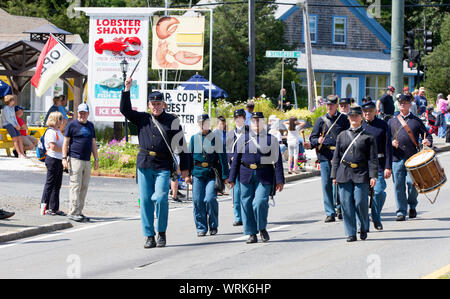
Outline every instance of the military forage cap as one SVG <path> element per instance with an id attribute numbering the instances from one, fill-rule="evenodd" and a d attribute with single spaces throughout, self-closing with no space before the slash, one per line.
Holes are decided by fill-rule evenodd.
<path id="1" fill-rule="evenodd" d="M 209 115 L 207 114 L 202 114 L 197 117 L 197 122 L 201 122 L 207 120 L 209 120 Z"/>
<path id="2" fill-rule="evenodd" d="M 243 109 L 238 109 L 234 111 L 233 116 L 234 117 L 245 116 L 246 114 L 245 115 L 245 110 Z"/>
<path id="3" fill-rule="evenodd" d="M 351 104 L 352 102 L 352 98 L 343 98 L 339 99 L 339 104 Z"/>
<path id="4" fill-rule="evenodd" d="M 264 118 L 263 112 L 253 112 L 251 118 Z"/>
<path id="5" fill-rule="evenodd" d="M 361 115 L 363 114 L 361 106 L 352 106 L 354 107 L 350 107 L 350 111 L 349 111 L 348 115 L 353 115 L 357 114 Z"/>
<path id="6" fill-rule="evenodd" d="M 409 95 L 401 94 L 398 99 L 398 101 L 406 101 L 410 102 L 411 100 L 411 96 Z"/>
<path id="7" fill-rule="evenodd" d="M 160 92 L 153 92 L 148 95 L 148 100 L 151 101 L 163 101 L 164 99 L 164 97 L 162 93 Z"/>
<path id="8" fill-rule="evenodd" d="M 373 101 L 369 101 L 365 103 L 361 106 L 362 108 L 363 109 L 368 109 L 375 108 L 376 106 L 374 102 Z"/>
<path id="9" fill-rule="evenodd" d="M 330 95 L 328 96 L 327 96 L 326 100 L 326 104 L 338 104 L 338 100 L 339 100 L 338 96 L 334 95 Z"/>

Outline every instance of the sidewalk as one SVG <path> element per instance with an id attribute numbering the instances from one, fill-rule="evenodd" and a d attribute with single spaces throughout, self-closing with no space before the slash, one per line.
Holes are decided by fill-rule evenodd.
<path id="1" fill-rule="evenodd" d="M 81 225 L 90 225 L 85 223 L 80 224 L 69 220 L 67 217 L 55 216 L 42 216 L 38 215 L 35 205 L 31 205 L 21 207 L 15 211 L 10 209 L 6 206 L 0 208 L 12 212 L 16 212 L 16 215 L 8 219 L 0 220 L 0 244 L 18 239 L 30 237 L 45 233 L 69 228 Z M 32 171 L 46 172 L 45 165 L 34 158 L 28 159 L 19 159 L 7 157 L 5 151 L 0 149 L 0 171 L 5 170 Z M 286 182 L 290 182 L 320 175 L 320 171 L 312 168 L 316 159 L 314 150 L 307 150 L 306 154 L 308 159 L 306 171 L 288 175 L 287 172 L 287 162 L 284 163 Z M 438 152 L 450 151 L 450 144 L 446 144 L 436 137 L 435 150 Z M 183 207 L 187 204 L 192 204 L 192 200 L 188 202 L 172 204 L 170 204 L 171 208 Z M 29 152 L 29 157 L 35 157 L 33 153 Z M 225 197 L 219 197 L 219 201 L 225 199 Z M 192 194 L 190 191 L 190 196 L 192 199 Z"/>

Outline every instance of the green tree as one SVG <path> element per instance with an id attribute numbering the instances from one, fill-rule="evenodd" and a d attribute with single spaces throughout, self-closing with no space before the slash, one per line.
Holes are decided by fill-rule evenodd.
<path id="1" fill-rule="evenodd" d="M 427 55 L 423 60 L 424 64 L 426 67 L 426 82 L 427 96 L 435 100 L 438 93 L 444 93 L 444 95 L 450 94 L 450 13 L 447 13 L 441 25 L 440 32 L 440 37 L 441 43 L 435 48 L 433 52 Z"/>

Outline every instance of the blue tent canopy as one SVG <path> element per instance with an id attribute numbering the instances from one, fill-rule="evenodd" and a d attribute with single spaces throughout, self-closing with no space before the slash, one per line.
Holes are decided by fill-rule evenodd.
<path id="1" fill-rule="evenodd" d="M 1 80 L 0 81 L 0 97 L 3 97 L 9 94 L 11 94 L 11 88 L 8 84 Z"/>
<path id="2" fill-rule="evenodd" d="M 182 84 L 175 89 L 177 90 L 193 90 L 204 91 L 204 97 L 207 98 L 209 97 L 209 81 L 206 79 L 201 75 L 197 74 L 193 76 L 188 80 L 185 82 L 198 82 L 198 84 Z M 222 89 L 216 85 L 212 83 L 211 96 L 213 98 L 224 98 L 228 97 L 228 94 Z"/>

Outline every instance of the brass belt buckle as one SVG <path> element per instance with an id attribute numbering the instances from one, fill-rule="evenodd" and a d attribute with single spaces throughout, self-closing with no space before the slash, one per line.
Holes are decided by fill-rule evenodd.
<path id="1" fill-rule="evenodd" d="M 208 163 L 207 162 L 203 162 L 202 161 L 201 166 L 205 168 L 206 167 L 208 167 Z"/>
<path id="2" fill-rule="evenodd" d="M 257 164 L 250 164 L 250 169 L 254 170 L 257 169 Z"/>
<path id="3" fill-rule="evenodd" d="M 158 154 L 157 153 L 153 151 L 149 151 L 149 155 L 153 157 L 154 157 Z"/>
<path id="4" fill-rule="evenodd" d="M 330 146 L 329 149 L 331 150 L 335 150 L 337 148 L 334 146 Z"/>
<path id="5" fill-rule="evenodd" d="M 358 164 L 354 163 L 352 163 L 351 162 L 350 167 L 354 169 L 358 167 Z"/>

